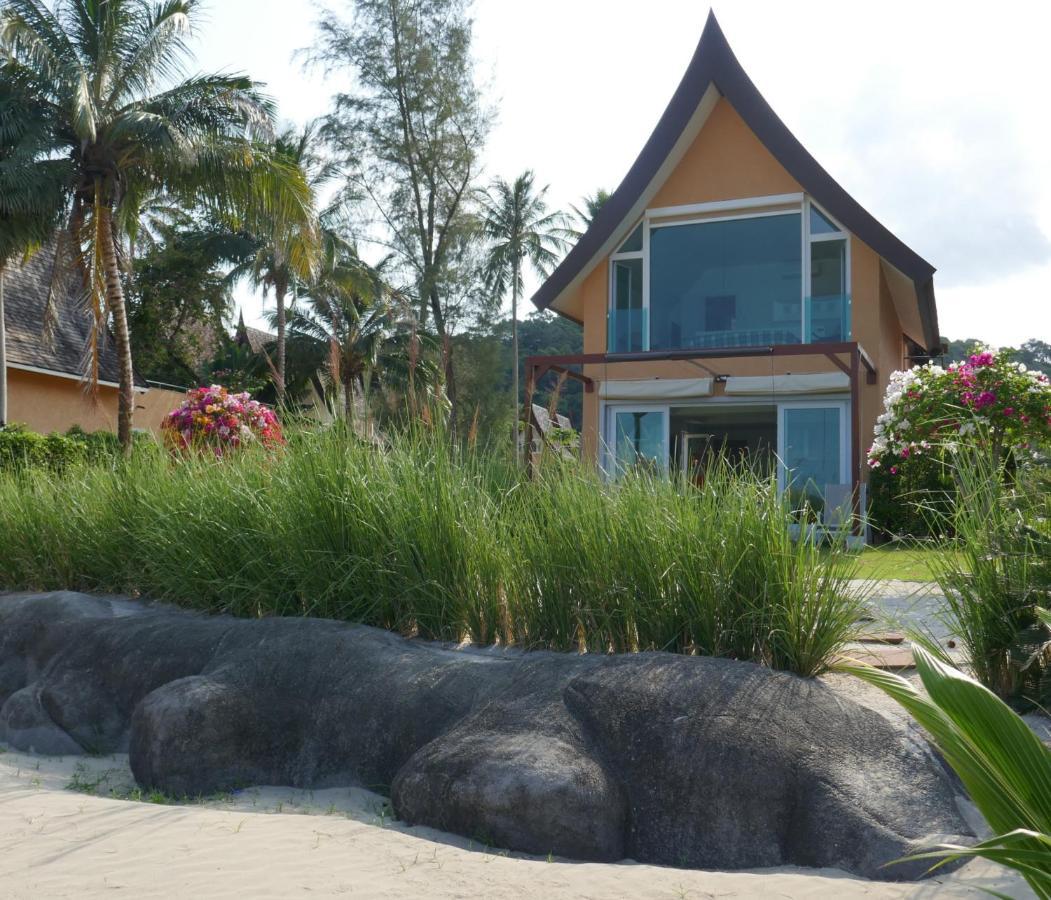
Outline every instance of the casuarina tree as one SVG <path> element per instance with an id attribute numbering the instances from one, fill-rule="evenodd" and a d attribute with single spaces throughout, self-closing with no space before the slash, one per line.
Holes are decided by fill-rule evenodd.
<path id="1" fill-rule="evenodd" d="M 349 22 L 329 11 L 319 20 L 319 39 L 307 58 L 331 72 L 351 72 L 355 88 L 335 96 L 335 108 L 324 121 L 324 130 L 346 174 L 346 195 L 361 203 L 373 236 L 393 251 L 416 289 L 421 325 L 432 325 L 444 347 L 445 386 L 450 406 L 450 424 L 456 427 L 457 395 L 451 337 L 464 293 L 455 282 L 462 270 L 459 257 L 471 243 L 473 220 L 470 209 L 489 120 L 475 85 L 468 0 L 353 0 L 353 19 Z"/>

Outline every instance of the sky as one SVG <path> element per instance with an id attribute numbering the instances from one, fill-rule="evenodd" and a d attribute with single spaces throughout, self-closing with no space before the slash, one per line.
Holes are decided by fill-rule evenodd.
<path id="1" fill-rule="evenodd" d="M 997 345 L 1017 345 L 1031 337 L 1051 342 L 1051 55 L 1047 50 L 1051 4 L 1042 0 L 1002 0 L 994 5 L 960 0 L 885 0 L 878 5 L 814 0 L 714 0 L 715 13 L 737 57 L 772 107 L 813 155 L 860 203 L 938 270 L 935 279 L 941 330 L 947 338 L 976 337 Z M 696 0 L 474 0 L 477 74 L 498 117 L 484 152 L 485 177 L 512 178 L 531 167 L 556 208 L 566 209 L 600 187 L 612 190 L 627 172 L 678 84 L 702 31 L 710 6 Z M 201 71 L 241 71 L 266 84 L 285 121 L 302 123 L 325 112 L 341 81 L 304 70 L 296 51 L 312 45 L 319 5 L 312 0 L 209 0 L 193 45 Z M 237 296 L 247 322 L 260 324 L 264 300 L 241 288 Z M 325 6 L 350 10 L 346 0 L 325 0 Z"/>

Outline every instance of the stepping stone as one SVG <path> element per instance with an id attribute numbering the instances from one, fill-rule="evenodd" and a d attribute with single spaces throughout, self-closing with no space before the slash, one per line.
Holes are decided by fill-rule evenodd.
<path id="1" fill-rule="evenodd" d="M 853 661 L 873 666 L 880 669 L 891 670 L 901 670 L 915 667 L 915 662 L 912 651 L 911 646 L 895 646 L 884 644 L 863 644 L 859 643 L 846 646 L 838 658 L 838 661 Z"/>
<path id="2" fill-rule="evenodd" d="M 906 637 L 903 634 L 896 632 L 875 632 L 861 634 L 858 639 L 861 643 L 872 644 L 882 644 L 899 645 L 903 643 Z"/>

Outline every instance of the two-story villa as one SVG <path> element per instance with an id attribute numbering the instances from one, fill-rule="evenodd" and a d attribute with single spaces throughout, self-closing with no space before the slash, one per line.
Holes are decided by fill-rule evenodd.
<path id="1" fill-rule="evenodd" d="M 582 452 L 609 472 L 641 463 L 659 470 L 681 469 L 702 478 L 704 460 L 722 452 L 777 471 L 781 483 L 827 499 L 860 496 L 866 471 L 863 462 L 890 372 L 936 355 L 940 343 L 933 287 L 933 267 L 886 229 L 839 186 L 794 137 L 761 96 L 733 54 L 714 16 L 710 16 L 692 61 L 660 121 L 626 177 L 571 252 L 532 298 L 535 304 L 583 324 L 583 355 L 527 359 L 530 384 L 550 372 L 566 372 L 585 383 Z"/>

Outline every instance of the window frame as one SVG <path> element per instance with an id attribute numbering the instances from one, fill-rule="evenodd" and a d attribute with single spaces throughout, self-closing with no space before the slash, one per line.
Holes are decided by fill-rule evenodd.
<path id="1" fill-rule="evenodd" d="M 840 223 L 807 194 L 748 198 L 737 201 L 719 201 L 709 204 L 695 204 L 647 210 L 641 219 L 632 222 L 615 250 L 607 257 L 607 287 L 606 346 L 609 346 L 609 327 L 616 300 L 615 289 L 614 264 L 620 261 L 642 259 L 642 273 L 643 347 L 641 351 L 619 351 L 624 353 L 651 352 L 650 330 L 651 229 L 722 222 L 799 213 L 801 219 L 800 238 L 801 242 L 800 335 L 807 338 L 807 299 L 811 292 L 812 270 L 811 248 L 814 243 L 833 241 L 845 241 L 844 259 L 846 296 L 850 298 L 852 282 L 852 236 Z M 838 233 L 812 234 L 810 230 L 810 212 L 812 206 L 838 229 Z M 621 245 L 628 240 L 641 223 L 642 230 L 642 250 L 618 252 Z M 852 310 L 848 315 L 848 335 L 853 336 Z M 703 214 L 706 209 L 711 209 L 712 215 Z M 761 204 L 771 207 L 756 210 Z M 804 339 L 803 344 L 815 343 Z"/>

